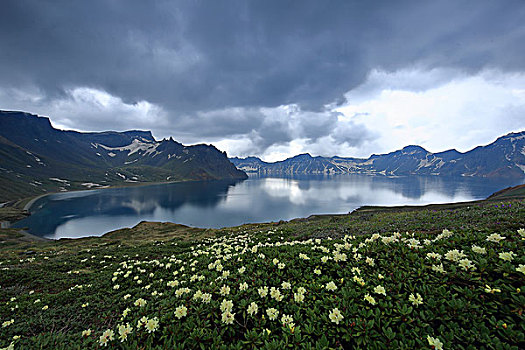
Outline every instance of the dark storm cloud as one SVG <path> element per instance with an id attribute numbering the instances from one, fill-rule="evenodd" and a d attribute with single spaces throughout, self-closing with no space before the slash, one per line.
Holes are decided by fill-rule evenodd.
<path id="1" fill-rule="evenodd" d="M 105 91 L 128 104 L 147 101 L 163 109 L 169 121 L 181 130 L 198 130 L 206 136 L 248 135 L 254 131 L 268 144 L 285 142 L 296 134 L 283 126 L 258 110 L 296 103 L 305 114 L 299 136 L 315 139 L 334 130 L 332 114 L 323 112 L 324 105 L 342 103 L 346 92 L 362 83 L 372 69 L 395 70 L 407 67 L 447 67 L 472 72 L 489 67 L 505 71 L 522 70 L 525 63 L 525 5 L 523 1 L 285 1 L 80 1 L 6 0 L 0 6 L 0 89 L 39 90 L 42 96 L 39 103 L 68 98 L 68 91 L 77 87 L 86 87 Z M 366 131 L 358 129 L 351 135 L 367 135 Z"/>

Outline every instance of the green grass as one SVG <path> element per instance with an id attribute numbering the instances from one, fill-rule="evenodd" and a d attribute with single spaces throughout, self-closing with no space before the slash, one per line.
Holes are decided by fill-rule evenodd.
<path id="1" fill-rule="evenodd" d="M 514 199 L 452 206 L 447 205 L 418 208 L 365 208 L 348 215 L 318 216 L 287 222 L 245 225 L 221 230 L 196 229 L 169 223 L 142 223 L 133 229 L 118 230 L 103 237 L 45 242 L 27 242 L 10 231 L 0 238 L 0 323 L 0 348 L 13 343 L 16 349 L 67 349 L 106 348 L 100 338 L 108 329 L 115 334 L 106 347 L 119 349 L 216 348 L 260 348 L 275 349 L 294 348 L 431 349 L 428 337 L 437 338 L 446 349 L 518 349 L 525 341 L 525 307 L 524 240 L 517 230 L 525 227 L 525 200 Z M 128 323 L 132 330 L 122 342 L 119 333 Z M 505 237 L 499 243 L 487 240 L 493 233 Z M 257 313 L 249 314 L 248 309 L 252 302 L 258 306 Z M 200 293 L 210 293 L 211 299 L 207 304 Z M 412 301 L 411 295 L 422 298 L 421 305 Z M 279 311 L 276 320 L 270 317 L 272 309 Z M 464 253 L 454 262 L 454 250 Z M 269 293 L 263 297 L 260 293 L 266 286 Z M 230 312 L 227 304 L 224 300 L 233 302 Z M 140 298 L 147 303 L 138 307 Z M 149 322 L 149 331 L 141 320 Z M 91 335 L 81 335 L 89 329 Z"/>

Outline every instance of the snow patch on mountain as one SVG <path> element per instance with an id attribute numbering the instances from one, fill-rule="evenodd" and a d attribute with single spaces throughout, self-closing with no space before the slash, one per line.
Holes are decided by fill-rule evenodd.
<path id="1" fill-rule="evenodd" d="M 134 139 L 131 144 L 121 147 L 111 147 L 101 144 L 96 143 L 96 149 L 99 146 L 108 151 L 128 152 L 128 157 L 135 153 L 144 152 L 142 155 L 144 156 L 156 152 L 156 149 L 159 145 L 159 143 L 147 142 L 138 139 Z"/>

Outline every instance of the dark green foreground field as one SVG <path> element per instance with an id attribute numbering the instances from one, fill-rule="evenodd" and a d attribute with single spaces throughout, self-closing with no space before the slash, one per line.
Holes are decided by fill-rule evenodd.
<path id="1" fill-rule="evenodd" d="M 135 228 L 116 231 L 99 238 L 37 242 L 12 230 L 0 230 L 0 346 L 18 349 L 74 349 L 97 348 L 137 349 L 218 348 L 282 348 L 445 349 L 524 349 L 525 335 L 525 201 L 521 189 L 499 194 L 489 201 L 421 207 L 363 208 L 349 215 L 318 216 L 286 222 L 248 225 L 220 230 L 195 229 L 168 223 L 141 223 Z"/>

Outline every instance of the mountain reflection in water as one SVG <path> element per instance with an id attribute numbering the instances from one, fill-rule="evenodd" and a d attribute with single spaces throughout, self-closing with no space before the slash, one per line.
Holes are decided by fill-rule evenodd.
<path id="1" fill-rule="evenodd" d="M 50 238 L 75 238 L 89 236 L 99 236 L 107 232 L 124 227 L 131 227 L 142 221 L 169 221 L 191 226 L 216 228 L 239 225 L 244 223 L 286 220 L 299 217 L 306 217 L 313 214 L 347 213 L 363 205 L 420 205 L 432 203 L 458 202 L 485 198 L 497 190 L 524 183 L 516 180 L 463 178 L 429 177 L 416 176 L 392 178 L 381 176 L 347 175 L 327 176 L 315 176 L 309 175 L 283 178 L 267 177 L 252 177 L 244 181 L 187 182 L 53 194 L 37 200 L 31 208 L 32 215 L 16 223 L 13 227 L 27 227 L 30 233 Z"/>

